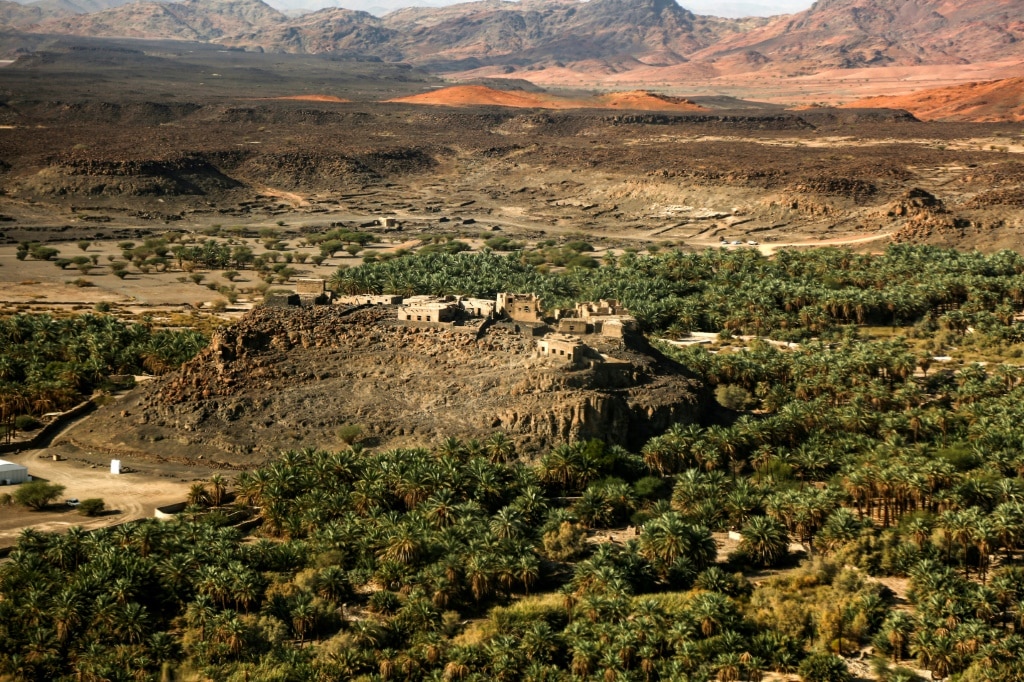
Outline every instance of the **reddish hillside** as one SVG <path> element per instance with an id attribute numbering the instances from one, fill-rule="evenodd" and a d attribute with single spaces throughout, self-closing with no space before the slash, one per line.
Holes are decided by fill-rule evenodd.
<path id="1" fill-rule="evenodd" d="M 335 96 L 319 94 L 308 94 L 306 95 L 296 95 L 276 97 L 270 99 L 279 100 L 304 101 L 335 103 L 349 103 L 351 100 Z"/>
<path id="2" fill-rule="evenodd" d="M 925 120 L 950 120 L 983 122 L 1002 121 L 1024 122 L 1024 77 L 1001 80 L 973 83 L 956 86 L 925 90 L 901 96 L 877 97 L 858 100 L 843 106 L 850 108 L 891 108 L 904 109 Z"/>
<path id="3" fill-rule="evenodd" d="M 635 91 L 611 93 L 598 97 L 591 106 L 595 106 L 604 108 L 638 110 L 659 111 L 706 111 L 707 109 L 685 98 L 672 97 L 648 91 Z"/>
<path id="4" fill-rule="evenodd" d="M 568 109 L 581 108 L 614 109 L 656 111 L 703 111 L 707 109 L 689 100 L 646 91 L 637 91 L 610 93 L 587 99 L 574 99 L 562 98 L 546 94 L 517 91 L 503 91 L 480 85 L 460 85 L 441 89 L 416 95 L 389 100 L 396 103 L 421 104 L 447 106 L 498 106 L 519 108 Z"/>
<path id="5" fill-rule="evenodd" d="M 388 102 L 448 106 L 498 106 L 522 108 L 569 108 L 568 103 L 559 102 L 551 98 L 532 93 L 503 91 L 477 85 L 464 85 L 444 88 L 416 95 L 388 100 Z"/>

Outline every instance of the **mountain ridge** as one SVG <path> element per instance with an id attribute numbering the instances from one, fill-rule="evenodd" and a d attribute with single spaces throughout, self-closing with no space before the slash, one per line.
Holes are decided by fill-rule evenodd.
<path id="1" fill-rule="evenodd" d="M 539 83 L 558 81 L 567 84 L 606 80 L 608 85 L 635 85 L 655 82 L 678 83 L 753 76 L 788 78 L 833 70 L 932 65 L 952 68 L 967 64 L 1024 61 L 1024 0 L 820 0 L 804 12 L 772 18 L 726 19 L 695 14 L 672 0 L 520 0 L 485 0 L 441 7 L 410 7 L 379 17 L 360 11 L 331 7 L 291 18 L 260 0 L 182 0 L 166 3 L 142 1 L 86 14 L 46 16 L 43 9 L 0 1 L 0 28 L 45 33 L 106 37 L 159 38 L 211 42 L 237 48 L 273 52 L 343 54 L 405 62 L 460 79 L 512 75 Z M 53 6 L 115 4 L 121 0 L 43 0 Z"/>

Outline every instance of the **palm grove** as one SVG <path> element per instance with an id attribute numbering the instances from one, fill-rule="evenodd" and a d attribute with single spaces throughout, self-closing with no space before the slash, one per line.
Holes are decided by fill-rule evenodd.
<path id="1" fill-rule="evenodd" d="M 1021 368 L 1024 328 L 1014 317 L 1024 298 L 1024 259 L 1005 251 L 991 256 L 896 246 L 878 257 L 830 249 L 762 258 L 752 251 L 627 255 L 595 267 L 548 270 L 525 257 L 431 253 L 340 270 L 332 282 L 341 291 L 491 295 L 500 290 L 537 290 L 548 305 L 606 297 L 622 298 L 650 332 L 672 338 L 693 329 L 721 332 L 720 350 L 663 348 L 716 390 L 721 405 L 704 424 L 678 424 L 634 454 L 596 441 L 559 445 L 532 463 L 522 462 L 503 434 L 482 442 L 450 440 L 420 449 L 328 452 L 298 450 L 238 478 L 229 494 L 221 480 L 194 491 L 192 509 L 172 523 L 141 522 L 95 533 L 25 534 L 0 571 L 0 671 L 14 679 L 437 680 L 752 680 L 769 671 L 798 671 L 808 680 L 847 679 L 843 656 L 872 645 L 882 679 L 914 679 L 905 664 L 970 681 L 1023 679 L 1024 569 L 1017 563 L 1024 540 Z M 232 526 L 232 505 L 258 508 L 260 525 L 250 533 Z M 730 556 L 719 556 L 711 533 L 737 528 L 743 540 Z M 931 359 L 950 350 L 991 362 L 946 366 Z M 786 350 L 761 340 L 733 344 L 734 333 L 801 342 Z M 906 579 L 905 604 L 884 583 L 892 577 Z M 629 525 L 637 530 L 608 541 L 609 531 Z M 802 559 L 789 554 L 791 541 L 803 546 Z"/>
<path id="2" fill-rule="evenodd" d="M 38 417 L 48 412 L 66 410 L 91 395 L 94 391 L 114 388 L 120 375 L 122 381 L 143 372 L 159 374 L 176 367 L 196 354 L 207 342 L 200 332 L 159 330 L 148 323 L 127 324 L 109 315 L 84 315 L 60 319 L 47 315 L 18 314 L 0 319 L 0 433 L 12 434 L 15 428 L 37 425 Z"/>

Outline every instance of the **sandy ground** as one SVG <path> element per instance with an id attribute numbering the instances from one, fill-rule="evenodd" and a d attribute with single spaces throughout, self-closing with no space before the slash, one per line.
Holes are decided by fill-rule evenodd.
<path id="1" fill-rule="evenodd" d="M 188 306 L 185 310 L 209 307 L 213 302 L 224 299 L 219 293 L 206 287 L 208 283 L 234 287 L 240 292 L 236 306 L 242 313 L 261 297 L 250 292 L 261 281 L 252 270 L 242 270 L 233 283 L 225 279 L 221 271 L 198 270 L 204 277 L 199 285 L 188 279 L 189 274 L 176 269 L 164 272 L 140 273 L 132 266 L 127 277 L 119 279 L 110 273 L 108 255 L 120 258 L 121 252 L 115 241 L 93 241 L 86 252 L 81 251 L 75 242 L 49 242 L 45 245 L 59 249 L 61 258 L 98 255 L 100 264 L 84 275 L 72 266 L 62 270 L 52 262 L 30 259 L 16 260 L 16 245 L 0 245 L 0 304 L 29 305 L 33 308 L 56 306 L 61 310 L 79 310 L 84 312 L 100 302 L 131 306 L 169 308 Z M 290 266 L 297 271 L 296 277 L 328 278 L 341 266 L 354 267 L 362 262 L 362 257 L 352 257 L 340 251 L 335 257 L 326 259 L 321 265 L 294 263 Z M 385 243 L 371 245 L 365 253 L 390 251 L 399 248 L 409 248 L 420 243 L 416 240 L 399 244 Z M 293 251 L 317 254 L 318 248 L 310 246 L 300 246 L 297 239 L 284 242 Z M 245 243 L 257 255 L 267 253 L 259 239 L 235 239 Z M 77 286 L 78 279 L 87 282 L 88 286 Z M 290 288 L 286 283 L 271 288 Z M 142 240 L 131 240 L 140 245 Z"/>

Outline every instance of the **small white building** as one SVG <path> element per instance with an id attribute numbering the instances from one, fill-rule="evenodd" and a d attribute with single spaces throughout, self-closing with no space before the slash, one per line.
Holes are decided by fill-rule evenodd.
<path id="1" fill-rule="evenodd" d="M 8 485 L 24 483 L 30 480 L 28 473 L 28 469 L 24 466 L 4 460 L 0 460 L 0 485 Z"/>

